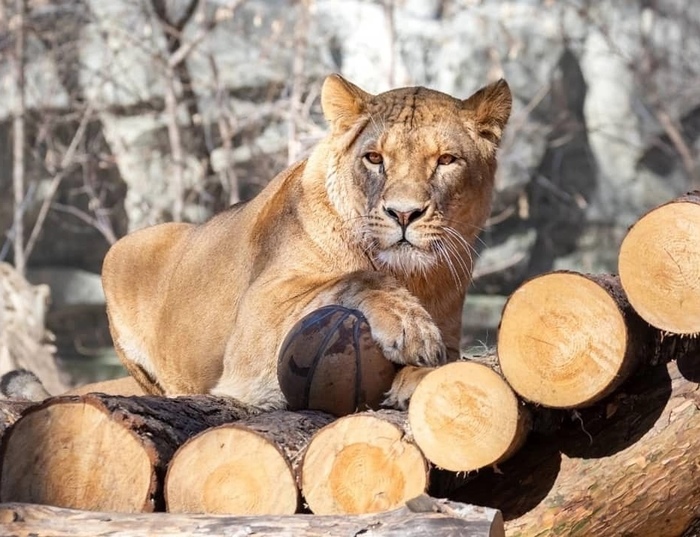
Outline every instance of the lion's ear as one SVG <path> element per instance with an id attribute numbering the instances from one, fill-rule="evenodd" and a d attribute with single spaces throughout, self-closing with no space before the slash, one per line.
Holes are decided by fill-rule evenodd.
<path id="1" fill-rule="evenodd" d="M 505 79 L 501 79 L 479 90 L 463 102 L 463 107 L 469 113 L 471 120 L 475 122 L 481 135 L 497 143 L 499 142 L 506 124 L 510 115 L 512 104 L 512 95 L 509 87 Z"/>
<path id="2" fill-rule="evenodd" d="M 372 96 L 348 81 L 338 74 L 333 74 L 326 78 L 323 85 L 321 95 L 321 101 L 324 117 L 335 127 L 339 127 L 344 130 L 350 127 L 363 114 L 367 102 Z"/>

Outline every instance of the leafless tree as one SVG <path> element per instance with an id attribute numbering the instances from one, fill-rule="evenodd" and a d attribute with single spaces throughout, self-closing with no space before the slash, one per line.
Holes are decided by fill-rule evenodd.
<path id="1" fill-rule="evenodd" d="M 12 234 L 14 249 L 14 261 L 16 269 L 20 274 L 24 274 L 26 262 L 24 247 L 24 218 L 25 196 L 25 162 L 24 158 L 25 142 L 25 66 L 24 58 L 25 52 L 25 0 L 16 0 L 12 26 L 15 40 L 14 57 L 15 91 L 15 99 L 13 123 L 13 181 L 14 203 L 13 228 Z"/>

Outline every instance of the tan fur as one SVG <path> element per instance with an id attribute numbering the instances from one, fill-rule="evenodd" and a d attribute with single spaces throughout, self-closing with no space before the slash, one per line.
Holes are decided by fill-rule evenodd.
<path id="1" fill-rule="evenodd" d="M 404 88 L 372 96 L 334 74 L 323 83 L 322 106 L 332 131 L 314 150 L 309 158 L 282 172 L 252 201 L 233 207 L 202 225 L 164 224 L 130 234 L 114 245 L 104 261 L 103 281 L 116 349 L 125 366 L 146 392 L 170 395 L 208 393 L 233 397 L 258 408 L 276 409 L 286 404 L 277 383 L 276 368 L 278 348 L 291 326 L 309 312 L 324 305 L 339 304 L 363 311 L 384 354 L 395 363 L 429 367 L 458 358 L 462 306 L 472 267 L 471 247 L 490 210 L 497 146 L 511 109 L 511 94 L 505 81 L 496 82 L 464 101 L 424 88 Z M 400 393 L 389 394 L 389 401 L 402 407 L 412 392 L 406 371 Z M 400 244 L 403 223 L 407 242 Z"/>

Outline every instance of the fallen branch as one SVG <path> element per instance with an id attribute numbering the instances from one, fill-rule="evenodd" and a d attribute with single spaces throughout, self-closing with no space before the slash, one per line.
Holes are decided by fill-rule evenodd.
<path id="1" fill-rule="evenodd" d="M 45 537 L 123 537 L 136 535 L 163 536 L 198 536 L 225 535 L 229 537 L 246 537 L 252 535 L 260 537 L 319 537 L 329 535 L 371 535 L 377 537 L 399 536 L 406 537 L 430 535 L 436 537 L 458 535 L 474 537 L 505 537 L 501 512 L 491 509 L 471 506 L 423 496 L 407 503 L 405 507 L 376 515 L 348 516 L 323 516 L 301 515 L 245 517 L 194 515 L 179 515 L 162 513 L 144 514 L 124 514 L 89 512 L 40 505 L 11 503 L 0 505 L 0 523 L 5 533 L 20 537 L 33 534 Z"/>

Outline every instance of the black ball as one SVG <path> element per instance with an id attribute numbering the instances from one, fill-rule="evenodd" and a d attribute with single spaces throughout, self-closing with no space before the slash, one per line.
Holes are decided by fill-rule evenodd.
<path id="1" fill-rule="evenodd" d="M 294 325 L 283 342 L 278 359 L 278 378 L 281 389 L 291 409 L 296 410 L 306 409 L 321 410 L 340 416 L 362 410 L 378 408 L 396 373 L 395 365 L 388 361 L 372 338 L 369 323 L 360 311 L 337 305 L 329 305 L 313 311 Z"/>

